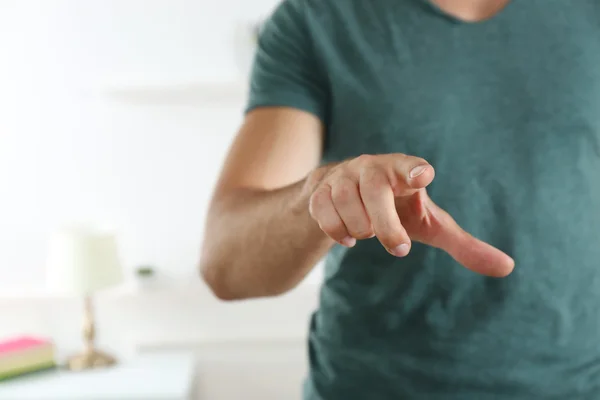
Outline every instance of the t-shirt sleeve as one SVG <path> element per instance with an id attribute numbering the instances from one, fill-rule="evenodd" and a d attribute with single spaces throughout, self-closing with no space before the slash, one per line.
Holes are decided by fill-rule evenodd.
<path id="1" fill-rule="evenodd" d="M 305 4 L 303 0 L 285 0 L 276 9 L 271 16 L 264 24 L 260 33 L 250 79 L 249 97 L 246 112 L 260 107 L 273 106 L 283 106 L 295 108 L 314 114 L 325 123 L 326 117 L 326 86 L 318 68 L 311 37 L 307 24 Z"/>

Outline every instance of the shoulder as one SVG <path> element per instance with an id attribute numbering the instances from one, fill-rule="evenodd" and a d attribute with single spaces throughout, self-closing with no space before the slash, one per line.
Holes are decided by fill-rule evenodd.
<path id="1" fill-rule="evenodd" d="M 283 0 L 276 8 L 267 22 L 284 23 L 296 25 L 302 25 L 305 32 L 318 41 L 325 36 L 334 35 L 340 40 L 348 32 L 361 32 L 365 29 L 372 30 L 380 30 L 384 26 L 398 23 L 396 19 L 411 8 L 410 4 L 423 1 L 424 0 Z"/>
<path id="2" fill-rule="evenodd" d="M 331 18 L 341 17 L 346 14 L 354 13 L 362 7 L 373 7 L 371 3 L 358 0 L 283 0 L 275 9 L 270 19 L 303 19 L 309 22 L 331 22 Z"/>

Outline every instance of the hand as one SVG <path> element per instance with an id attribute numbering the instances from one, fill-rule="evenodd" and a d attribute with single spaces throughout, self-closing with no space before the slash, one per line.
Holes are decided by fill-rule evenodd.
<path id="1" fill-rule="evenodd" d="M 412 240 L 442 249 L 467 268 L 481 274 L 497 277 L 504 277 L 511 273 L 515 262 L 503 252 L 475 238 L 460 228 L 450 215 L 432 202 L 425 189 L 434 179 L 434 168 L 422 159 L 402 154 L 364 155 L 337 165 L 328 170 L 319 180 L 310 198 L 309 213 L 328 236 L 344 246 L 353 247 L 358 240 L 376 237 L 390 254 L 404 258 L 410 251 Z"/>

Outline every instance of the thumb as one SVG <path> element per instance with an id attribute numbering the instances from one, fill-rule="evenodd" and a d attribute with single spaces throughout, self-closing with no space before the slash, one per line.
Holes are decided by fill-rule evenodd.
<path id="1" fill-rule="evenodd" d="M 465 267 L 473 271 L 483 275 L 495 277 L 504 277 L 508 275 L 513 271 L 515 263 L 513 259 L 503 252 L 496 248 L 474 237 L 462 229 L 449 214 L 436 205 L 432 201 L 428 201 L 426 206 L 432 234 L 423 240 L 424 243 L 443 250 L 451 256 L 459 263 Z"/>
<path id="2" fill-rule="evenodd" d="M 434 180 L 435 174 L 434 168 L 425 160 L 421 158 L 398 153 L 394 153 L 383 156 L 379 159 L 387 173 L 388 177 L 390 183 L 395 197 L 409 196 L 428 186 Z"/>

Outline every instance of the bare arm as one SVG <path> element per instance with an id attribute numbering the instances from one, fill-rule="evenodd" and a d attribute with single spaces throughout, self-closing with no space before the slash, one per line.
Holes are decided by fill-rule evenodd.
<path id="1" fill-rule="evenodd" d="M 309 214 L 309 198 L 320 174 L 325 172 L 326 168 L 315 169 L 318 165 L 322 152 L 323 128 L 319 119 L 308 113 L 287 108 L 262 108 L 249 113 L 228 154 L 209 209 L 201 260 L 201 269 L 204 279 L 219 298 L 229 300 L 278 295 L 296 286 L 325 254 L 334 242 L 325 235 Z"/>
<path id="2" fill-rule="evenodd" d="M 426 188 L 434 178 L 434 170 L 424 159 L 402 154 L 364 155 L 332 166 L 316 168 L 321 154 L 322 126 L 317 118 L 305 112 L 282 108 L 268 108 L 251 112 L 232 147 L 217 187 L 209 214 L 202 260 L 202 275 L 218 297 L 230 300 L 281 294 L 298 284 L 335 241 L 344 246 L 353 247 L 357 241 L 375 236 L 390 254 L 402 258 L 409 253 L 413 240 L 443 249 L 468 269 L 489 276 L 502 277 L 512 273 L 515 261 L 499 250 L 475 238 L 460 228 L 452 218 L 428 198 Z"/>
<path id="3" fill-rule="evenodd" d="M 426 187 L 434 178 L 434 169 L 425 160 L 405 154 L 365 155 L 328 167 L 318 167 L 321 156 L 324 130 L 321 119 L 326 119 L 329 102 L 327 74 L 321 71 L 305 18 L 304 2 L 284 1 L 266 23 L 259 39 L 252 76 L 251 94 L 247 105 L 251 109 L 230 150 L 215 191 L 208 215 L 200 268 L 205 280 L 219 298 L 230 300 L 278 295 L 296 286 L 335 242 L 351 248 L 360 240 L 376 236 L 385 250 L 396 257 L 404 257 L 409 251 L 414 240 L 443 249 L 467 268 L 490 276 L 505 276 L 512 271 L 515 262 L 505 254 L 465 233 L 446 212 L 435 205 L 427 195 Z M 264 107 L 274 104 L 292 107 Z"/>

